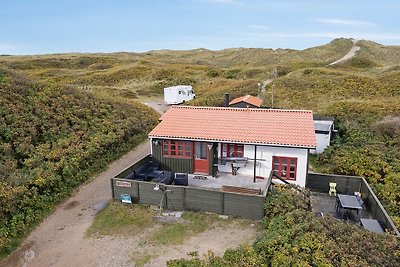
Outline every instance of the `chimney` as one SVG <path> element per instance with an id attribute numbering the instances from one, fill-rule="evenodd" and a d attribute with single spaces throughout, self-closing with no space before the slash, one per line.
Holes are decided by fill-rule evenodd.
<path id="1" fill-rule="evenodd" d="M 230 94 L 229 93 L 225 93 L 224 96 L 224 106 L 227 107 L 229 106 L 230 98 Z"/>

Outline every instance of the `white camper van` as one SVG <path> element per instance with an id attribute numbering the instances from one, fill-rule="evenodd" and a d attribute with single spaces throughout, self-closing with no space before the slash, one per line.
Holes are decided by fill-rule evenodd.
<path id="1" fill-rule="evenodd" d="M 186 101 L 187 101 L 191 100 L 195 98 L 195 94 L 191 86 L 177 85 L 179 86 L 175 86 L 164 88 L 164 101 L 168 104 L 180 104 Z"/>

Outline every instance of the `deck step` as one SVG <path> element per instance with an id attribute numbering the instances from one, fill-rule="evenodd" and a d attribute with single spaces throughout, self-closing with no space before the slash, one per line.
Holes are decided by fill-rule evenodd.
<path id="1" fill-rule="evenodd" d="M 232 186 L 227 185 L 223 185 L 221 188 L 221 191 L 224 192 L 242 193 L 243 194 L 260 195 L 261 193 L 261 189 L 248 188 Z"/>

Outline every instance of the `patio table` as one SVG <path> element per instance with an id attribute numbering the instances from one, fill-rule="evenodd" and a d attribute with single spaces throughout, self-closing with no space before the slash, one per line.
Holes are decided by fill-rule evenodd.
<path id="1" fill-rule="evenodd" d="M 363 209 L 355 195 L 349 195 L 337 194 L 336 209 L 337 209 L 340 207 L 347 210 L 356 210 L 357 212 L 357 214 L 359 214 L 359 210 L 361 210 Z"/>

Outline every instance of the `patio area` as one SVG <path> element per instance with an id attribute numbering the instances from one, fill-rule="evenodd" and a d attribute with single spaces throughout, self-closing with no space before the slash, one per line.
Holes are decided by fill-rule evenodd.
<path id="1" fill-rule="evenodd" d="M 218 172 L 215 177 L 203 175 L 189 174 L 189 186 L 210 188 L 219 189 L 224 185 L 255 189 L 261 189 L 261 192 L 264 193 L 267 183 L 267 179 L 257 178 L 254 183 L 254 163 L 251 161 L 244 163 L 235 163 L 233 167 L 236 167 L 236 175 L 232 175 L 232 167 L 230 163 L 222 164 L 218 164 Z"/>
<path id="2" fill-rule="evenodd" d="M 358 213 L 353 210 L 336 209 L 336 196 L 331 196 L 327 193 L 323 193 L 311 191 L 311 197 L 310 195 L 311 205 L 312 211 L 316 214 L 323 216 L 329 215 L 336 218 L 354 223 L 359 224 L 361 223 L 360 218 L 366 218 L 370 219 L 373 218 L 371 214 L 365 206 Z"/>
<path id="3" fill-rule="evenodd" d="M 256 179 L 256 182 L 253 181 L 254 177 L 251 175 L 240 174 L 234 175 L 227 173 L 219 173 L 217 177 L 207 176 L 201 175 L 189 174 L 189 186 L 208 188 L 220 189 L 223 185 L 227 185 L 248 188 L 257 189 L 261 189 L 261 193 L 263 194 L 267 185 L 267 179 Z"/>

